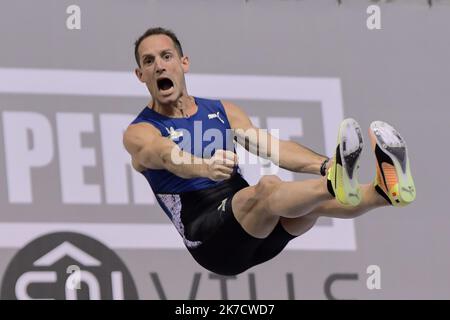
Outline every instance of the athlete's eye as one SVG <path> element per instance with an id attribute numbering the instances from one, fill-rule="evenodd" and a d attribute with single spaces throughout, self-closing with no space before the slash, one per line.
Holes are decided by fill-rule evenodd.
<path id="1" fill-rule="evenodd" d="M 144 60 L 144 64 L 149 64 L 153 63 L 153 58 L 145 58 Z"/>
<path id="2" fill-rule="evenodd" d="M 165 60 L 169 60 L 171 58 L 171 54 L 170 53 L 166 53 L 163 57 Z"/>

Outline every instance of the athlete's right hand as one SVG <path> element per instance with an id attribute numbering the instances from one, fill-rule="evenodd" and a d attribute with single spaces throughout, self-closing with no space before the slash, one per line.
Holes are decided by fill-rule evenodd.
<path id="1" fill-rule="evenodd" d="M 214 181 L 218 181 L 225 180 L 230 178 L 233 171 L 238 162 L 238 158 L 236 154 L 230 151 L 226 150 L 216 150 L 215 154 L 209 159 L 205 159 L 207 166 L 207 177 Z"/>

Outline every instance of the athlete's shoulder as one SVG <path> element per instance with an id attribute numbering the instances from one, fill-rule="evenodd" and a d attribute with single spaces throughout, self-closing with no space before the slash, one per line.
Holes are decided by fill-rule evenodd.
<path id="1" fill-rule="evenodd" d="M 130 124 L 135 124 L 143 121 L 147 119 L 148 118 L 147 109 L 149 108 L 145 107 L 144 107 L 132 121 Z"/>
<path id="2" fill-rule="evenodd" d="M 221 102 L 228 116 L 240 117 L 245 116 L 246 116 L 246 113 L 241 107 L 234 103 L 229 101 L 222 100 Z"/>
<path id="3" fill-rule="evenodd" d="M 222 104 L 225 111 L 228 119 L 232 128 L 245 128 L 252 127 L 251 121 L 250 120 L 247 114 L 241 107 L 234 103 L 229 101 L 222 101 Z"/>

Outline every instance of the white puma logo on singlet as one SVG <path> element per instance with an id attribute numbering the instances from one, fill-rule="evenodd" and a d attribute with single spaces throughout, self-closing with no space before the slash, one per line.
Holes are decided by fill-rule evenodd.
<path id="1" fill-rule="evenodd" d="M 219 112 L 216 113 L 208 114 L 208 118 L 211 119 L 215 119 L 215 118 L 219 119 L 224 125 L 224 121 L 220 118 L 220 116 Z"/>

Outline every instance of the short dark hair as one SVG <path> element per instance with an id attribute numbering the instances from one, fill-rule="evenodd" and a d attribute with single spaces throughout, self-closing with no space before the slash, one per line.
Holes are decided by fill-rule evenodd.
<path id="1" fill-rule="evenodd" d="M 135 51 L 134 49 L 135 57 L 136 61 L 139 67 L 141 67 L 140 62 L 138 50 L 139 46 L 144 39 L 153 35 L 164 35 L 168 36 L 172 40 L 177 51 L 181 58 L 183 56 L 183 52 L 181 44 L 174 32 L 170 30 L 160 27 L 155 27 L 149 29 L 136 40 L 135 45 Z"/>

